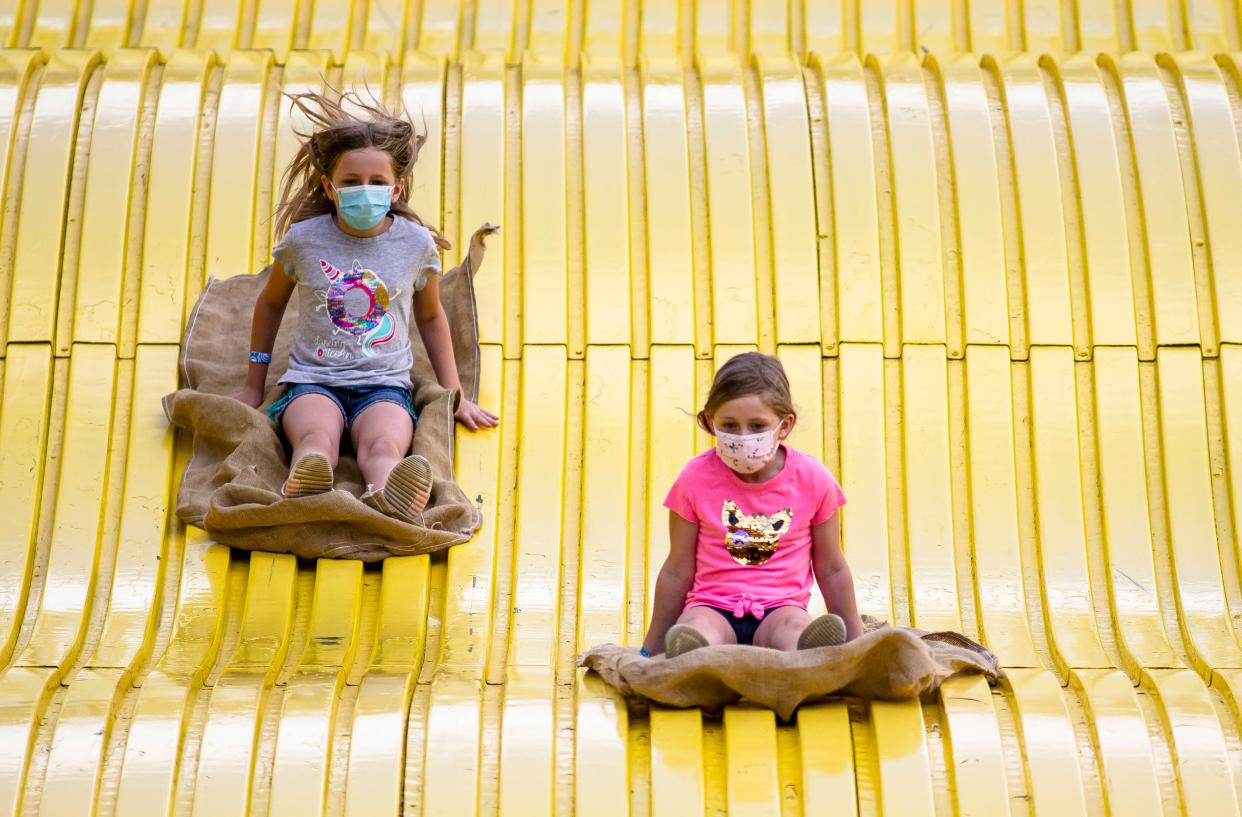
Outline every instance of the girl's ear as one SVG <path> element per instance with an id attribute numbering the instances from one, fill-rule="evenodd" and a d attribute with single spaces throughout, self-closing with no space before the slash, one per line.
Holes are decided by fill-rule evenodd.
<path id="1" fill-rule="evenodd" d="M 395 204 L 399 201 L 403 192 L 403 182 L 398 180 L 394 185 L 391 197 L 391 202 Z"/>
<path id="2" fill-rule="evenodd" d="M 796 415 L 790 414 L 784 417 L 778 427 L 777 435 L 781 441 L 785 440 L 792 432 L 796 424 Z"/>
<path id="3" fill-rule="evenodd" d="M 327 175 L 321 175 L 321 185 L 326 197 L 336 205 L 339 205 L 336 198 L 335 190 L 330 179 Z"/>

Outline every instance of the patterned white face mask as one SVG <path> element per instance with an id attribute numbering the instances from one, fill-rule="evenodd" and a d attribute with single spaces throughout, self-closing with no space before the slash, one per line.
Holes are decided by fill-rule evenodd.
<path id="1" fill-rule="evenodd" d="M 762 469 L 774 456 L 780 443 L 776 438 L 775 428 L 766 431 L 748 435 L 738 435 L 718 432 L 716 436 L 716 448 L 718 456 L 734 471 L 745 474 L 753 474 Z"/>

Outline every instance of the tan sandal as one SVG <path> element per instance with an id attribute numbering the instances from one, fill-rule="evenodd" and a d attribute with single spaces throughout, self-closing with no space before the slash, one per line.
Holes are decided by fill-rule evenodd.
<path id="1" fill-rule="evenodd" d="M 827 646 L 836 646 L 845 643 L 846 637 L 846 629 L 843 619 L 837 615 L 829 613 L 819 616 L 808 624 L 799 637 L 797 644 L 798 650 L 811 649 Z"/>
<path id="2" fill-rule="evenodd" d="M 378 492 L 368 491 L 362 498 L 365 503 L 382 513 L 412 524 L 418 524 L 418 519 L 427 505 L 434 482 L 429 462 L 422 455 L 411 455 L 399 462 L 390 473 L 384 488 Z"/>
<path id="3" fill-rule="evenodd" d="M 328 459 L 322 454 L 313 452 L 304 455 L 291 467 L 289 476 L 282 488 L 282 495 L 288 498 L 305 497 L 325 493 L 333 489 L 334 480 L 333 469 Z"/>
<path id="4" fill-rule="evenodd" d="M 704 647 L 709 646 L 708 640 L 698 629 L 686 624 L 675 624 L 668 631 L 665 637 L 665 651 L 666 657 L 671 659 L 690 651 Z"/>

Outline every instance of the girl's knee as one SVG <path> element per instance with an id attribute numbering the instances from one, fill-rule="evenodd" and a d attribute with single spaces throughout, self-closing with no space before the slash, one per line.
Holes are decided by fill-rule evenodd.
<path id="1" fill-rule="evenodd" d="M 357 453 L 360 459 L 401 459 L 404 455 L 404 449 L 408 447 L 408 440 L 404 447 L 394 437 L 382 435 L 362 440 Z"/>

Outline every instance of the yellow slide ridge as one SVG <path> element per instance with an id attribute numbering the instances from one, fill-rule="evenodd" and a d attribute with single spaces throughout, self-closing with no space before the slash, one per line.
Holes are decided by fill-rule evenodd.
<path id="1" fill-rule="evenodd" d="M 1237 815 L 1242 797 L 1242 65 L 1236 3 L 774 2 L 478 2 L 6 0 L 0 12 L 0 330 L 0 817 L 286 815 L 984 815 Z M 483 405 L 501 414 L 499 430 L 457 433 L 457 476 L 485 516 L 480 534 L 445 554 L 367 565 L 233 551 L 178 523 L 172 508 L 190 447 L 168 427 L 158 398 L 176 388 L 183 321 L 207 279 L 256 272 L 271 257 L 274 192 L 300 126 L 279 95 L 361 82 L 418 112 L 430 136 L 415 173 L 413 203 L 454 241 L 450 267 L 478 223 L 501 223 L 478 281 Z M 800 412 L 793 445 L 821 456 L 844 484 L 843 538 L 863 611 L 902 624 L 961 631 L 995 650 L 1008 675 L 995 690 L 975 677 L 954 679 L 929 703 L 833 701 L 802 708 L 794 725 L 742 704 L 720 715 L 631 705 L 573 664 L 578 652 L 603 641 L 639 645 L 668 541 L 664 494 L 685 462 L 709 443 L 692 422 L 717 364 L 745 348 L 781 356 Z"/>

